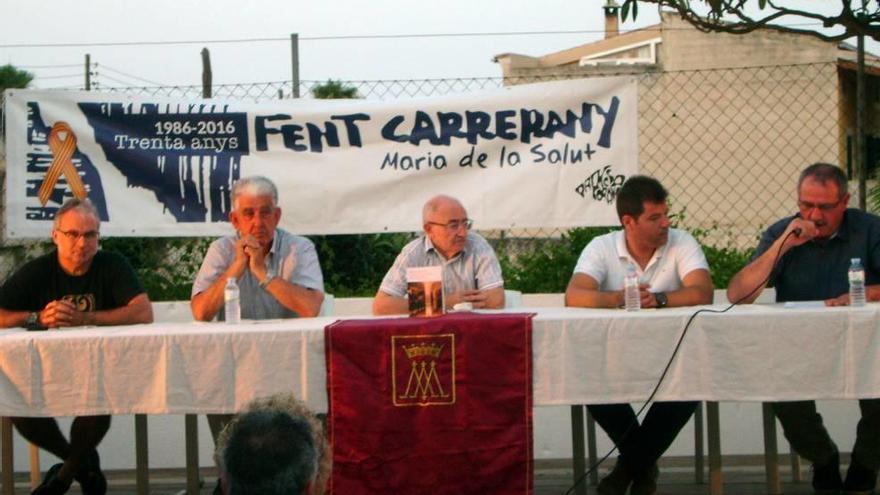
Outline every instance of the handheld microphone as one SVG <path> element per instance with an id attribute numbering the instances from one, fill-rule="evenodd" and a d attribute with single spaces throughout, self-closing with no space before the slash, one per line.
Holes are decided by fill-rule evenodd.
<path id="1" fill-rule="evenodd" d="M 802 228 L 798 227 L 792 231 L 795 237 L 799 238 L 801 236 L 802 232 Z M 800 212 L 799 212 L 795 214 L 795 218 L 802 218 Z"/>

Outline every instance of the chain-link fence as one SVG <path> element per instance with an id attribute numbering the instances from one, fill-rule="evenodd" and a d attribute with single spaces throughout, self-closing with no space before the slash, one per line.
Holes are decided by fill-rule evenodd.
<path id="1" fill-rule="evenodd" d="M 742 264 L 762 229 L 795 209 L 795 184 L 799 171 L 812 162 L 823 161 L 845 165 L 852 160 L 847 141 L 855 122 L 850 91 L 835 63 L 823 63 L 698 71 L 633 73 L 632 67 L 616 75 L 603 68 L 603 76 L 620 75 L 637 78 L 639 89 L 639 167 L 642 173 L 657 177 L 670 191 L 671 208 L 679 225 L 696 232 L 706 248 L 714 270 L 734 271 Z M 563 291 L 578 254 L 587 240 L 604 229 L 576 229 L 565 232 L 554 229 L 484 233 L 499 251 L 508 287 L 528 292 Z M 330 291 L 342 295 L 371 295 L 398 249 L 411 235 L 380 235 L 334 236 L 316 238 Z M 356 88 L 358 97 L 383 100 L 417 96 L 436 96 L 558 79 L 585 78 L 583 73 L 490 78 L 364 81 L 339 81 L 343 86 Z M 141 273 L 164 277 L 178 289 L 150 295 L 156 298 L 188 298 L 187 287 L 200 260 L 198 250 L 204 248 L 204 240 L 173 240 L 162 246 L 150 241 L 159 255 L 139 267 Z M 293 86 L 288 82 L 217 85 L 212 88 L 213 98 L 252 100 L 291 98 Z M 103 86 L 99 90 L 189 99 L 202 97 L 202 86 L 177 86 L 173 87 L 112 88 Z M 6 245 L 0 267 L 3 276 L 34 251 Z M 322 81 L 301 81 L 299 90 L 306 99 Z M 725 284 L 730 272 L 716 277 L 716 284 Z M 124 240 L 116 247 L 126 251 Z M 362 272 L 361 279 L 351 273 Z"/>

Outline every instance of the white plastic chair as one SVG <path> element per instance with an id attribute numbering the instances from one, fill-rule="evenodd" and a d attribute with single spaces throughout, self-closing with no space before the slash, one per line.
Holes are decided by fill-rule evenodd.
<path id="1" fill-rule="evenodd" d="M 323 301 L 320 308 L 318 316 L 331 316 L 334 314 L 335 298 L 332 294 L 325 293 Z"/>
<path id="2" fill-rule="evenodd" d="M 516 308 L 522 307 L 522 292 L 514 290 L 504 290 L 505 298 L 505 309 Z"/>

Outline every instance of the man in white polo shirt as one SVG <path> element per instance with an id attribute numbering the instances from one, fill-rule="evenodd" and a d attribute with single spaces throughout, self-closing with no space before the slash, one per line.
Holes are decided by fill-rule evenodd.
<path id="1" fill-rule="evenodd" d="M 593 308 L 618 308 L 624 305 L 623 280 L 628 264 L 634 264 L 640 279 L 641 308 L 658 308 L 710 304 L 713 299 L 713 288 L 706 259 L 697 241 L 686 231 L 670 228 L 667 200 L 668 193 L 656 179 L 644 176 L 633 176 L 628 179 L 620 189 L 616 202 L 617 210 L 623 229 L 593 239 L 582 252 L 566 291 L 566 305 Z M 641 425 L 629 404 L 589 405 L 588 409 L 596 421 L 617 445 L 620 455 L 614 470 L 600 482 L 597 491 L 603 495 L 623 495 L 632 483 L 631 495 L 649 495 L 656 492 L 657 462 L 695 410 L 696 402 L 657 402 L 651 406 Z"/>

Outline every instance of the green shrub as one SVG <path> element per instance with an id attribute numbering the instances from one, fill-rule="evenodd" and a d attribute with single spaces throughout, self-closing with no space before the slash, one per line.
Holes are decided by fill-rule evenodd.
<path id="1" fill-rule="evenodd" d="M 193 281 L 212 238 L 131 238 L 119 237 L 117 238 L 102 238 L 101 243 L 102 249 L 116 252 L 126 257 L 132 265 L 151 300 L 158 301 L 189 300 Z"/>
<path id="2" fill-rule="evenodd" d="M 511 238 L 489 239 L 496 249 L 507 288 L 528 293 L 564 292 L 581 251 L 595 237 L 615 230 L 620 227 L 582 227 L 570 229 L 556 238 Z M 310 236 L 318 252 L 327 292 L 338 297 L 371 297 L 377 291 L 382 279 L 405 244 L 414 238 L 414 233 L 392 233 L 324 236 Z M 193 281 L 212 238 L 105 238 L 101 240 L 102 249 L 117 252 L 126 257 L 135 269 L 152 301 L 189 300 Z M 701 244 L 710 266 L 715 288 L 726 288 L 731 277 L 747 264 L 754 248 L 741 249 L 728 245 L 720 246 L 706 243 L 708 238 L 718 238 L 716 226 L 709 229 L 690 229 Z M 12 268 L 40 253 L 40 249 L 17 246 L 6 246 L 1 249 Z M 38 247 L 49 248 L 49 243 L 40 243 Z"/>
<path id="3" fill-rule="evenodd" d="M 494 243 L 504 277 L 506 288 L 527 293 L 549 293 L 564 292 L 580 254 L 586 244 L 595 237 L 616 229 L 609 227 L 582 227 L 569 230 L 558 238 L 503 239 Z"/>
<path id="4" fill-rule="evenodd" d="M 372 234 L 317 236 L 309 236 L 316 246 L 324 278 L 326 292 L 337 297 L 370 297 L 374 296 L 384 276 L 405 244 L 414 238 L 411 233 L 391 233 L 389 234 Z"/>

